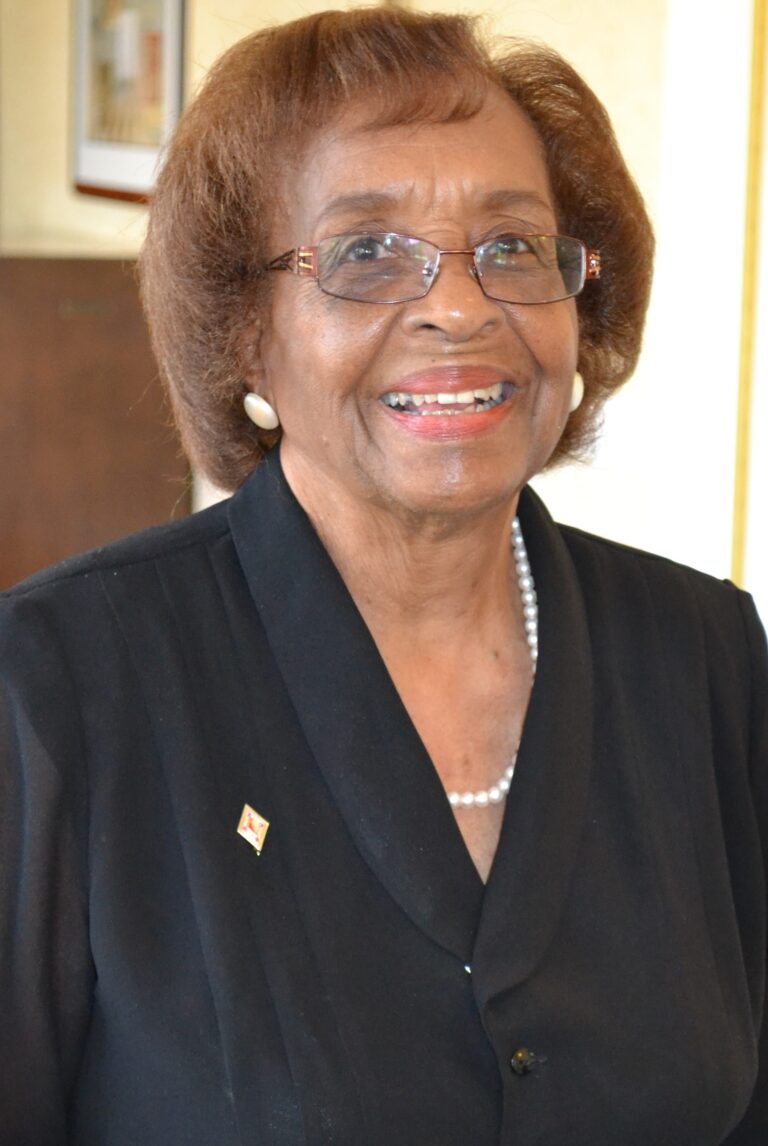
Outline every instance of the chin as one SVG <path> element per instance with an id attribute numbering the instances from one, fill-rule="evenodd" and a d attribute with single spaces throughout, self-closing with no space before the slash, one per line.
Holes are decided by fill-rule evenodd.
<path id="1" fill-rule="evenodd" d="M 516 480 L 514 470 L 509 466 L 494 475 L 483 475 L 482 479 L 458 463 L 453 472 L 442 471 L 438 478 L 424 472 L 415 481 L 412 469 L 401 482 L 388 482 L 378 489 L 386 509 L 403 516 L 423 518 L 455 518 L 461 516 L 473 516 L 509 503 L 516 497 L 527 477 Z"/>

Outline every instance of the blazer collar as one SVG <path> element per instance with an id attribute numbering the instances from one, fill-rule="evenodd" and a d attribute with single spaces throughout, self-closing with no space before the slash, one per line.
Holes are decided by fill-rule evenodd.
<path id="1" fill-rule="evenodd" d="M 561 915 L 584 824 L 593 753 L 593 675 L 591 647 L 584 600 L 573 562 L 560 531 L 537 496 L 528 487 L 522 491 L 518 512 L 538 595 L 539 660 L 496 855 L 489 878 L 474 958 L 479 1003 L 529 977 L 548 946 Z"/>
<path id="2" fill-rule="evenodd" d="M 539 596 L 540 659 L 496 858 L 487 887 L 483 886 L 462 841 L 438 777 L 369 633 L 335 566 L 285 480 L 276 447 L 229 503 L 228 513 L 236 549 L 264 629 L 305 736 L 345 824 L 370 869 L 416 925 L 465 963 L 475 958 L 496 969 L 501 954 L 502 980 L 483 975 L 488 994 L 527 974 L 545 946 L 559 916 L 582 823 L 591 755 L 591 667 L 584 607 L 572 563 L 558 530 L 537 497 L 527 489 L 521 498 L 520 515 Z"/>
<path id="3" fill-rule="evenodd" d="M 337 570 L 284 478 L 277 448 L 273 450 L 229 503 L 229 517 L 235 545 L 263 626 L 306 739 L 347 828 L 372 871 L 415 924 L 464 962 L 469 960 L 483 898 L 483 886 L 460 838 L 435 770 L 393 684 L 369 632 Z"/>

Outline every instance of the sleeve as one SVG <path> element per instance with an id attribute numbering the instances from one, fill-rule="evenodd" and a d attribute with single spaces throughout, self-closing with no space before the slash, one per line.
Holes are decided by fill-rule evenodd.
<path id="1" fill-rule="evenodd" d="M 89 1016 L 93 976 L 88 940 L 87 899 L 87 793 L 77 699 L 52 627 L 30 600 L 17 597 L 0 601 L 0 1022 L 0 1138 L 5 1146 L 58 1146 L 67 1142 L 67 1108 L 81 1056 Z"/>
<path id="2" fill-rule="evenodd" d="M 751 716 L 749 737 L 751 786 L 761 839 L 765 871 L 765 888 L 768 889 L 768 653 L 765 634 L 751 598 L 746 594 L 740 594 L 751 665 Z M 764 1003 L 758 1050 L 758 1076 L 752 1100 L 742 1121 L 726 1140 L 724 1146 L 765 1146 L 768 1141 L 768 1013 Z"/>

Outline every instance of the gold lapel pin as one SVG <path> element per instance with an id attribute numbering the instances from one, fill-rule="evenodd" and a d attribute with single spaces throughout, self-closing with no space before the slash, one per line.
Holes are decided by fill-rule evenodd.
<path id="1" fill-rule="evenodd" d="M 237 833 L 247 841 L 260 856 L 263 847 L 266 834 L 269 827 L 269 822 L 249 805 L 245 803 L 237 828 Z"/>

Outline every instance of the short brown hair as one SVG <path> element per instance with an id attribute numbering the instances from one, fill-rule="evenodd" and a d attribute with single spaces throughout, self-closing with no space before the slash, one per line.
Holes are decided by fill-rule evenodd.
<path id="1" fill-rule="evenodd" d="M 577 73 L 555 51 L 527 41 L 503 40 L 496 55 L 486 47 L 472 18 L 376 7 L 321 13 L 252 34 L 234 45 L 213 67 L 201 91 L 185 113 L 172 139 L 152 200 L 148 233 L 140 260 L 142 291 L 156 355 L 169 390 L 184 445 L 193 462 L 221 488 L 233 490 L 247 477 L 280 433 L 258 431 L 243 413 L 244 360 L 258 353 L 258 333 L 268 319 L 270 285 L 262 267 L 275 253 L 269 245 L 270 205 L 274 203 L 281 157 L 300 152 L 310 133 L 327 124 L 354 100 L 376 92 L 382 103 L 376 126 L 466 119 L 480 110 L 491 84 L 507 92 L 530 118 L 543 144 L 561 230 L 602 251 L 602 276 L 577 297 L 580 336 L 579 367 L 585 382 L 585 402 L 570 418 L 551 462 L 582 454 L 593 439 L 604 399 L 631 375 L 639 353 L 651 278 L 653 236 L 642 199 L 625 165 L 603 106 Z"/>

